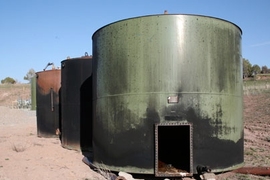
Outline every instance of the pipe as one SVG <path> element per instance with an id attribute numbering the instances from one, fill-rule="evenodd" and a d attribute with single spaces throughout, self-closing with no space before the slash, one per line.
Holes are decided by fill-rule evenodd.
<path id="1" fill-rule="evenodd" d="M 238 169 L 237 169 L 232 172 L 244 174 L 247 174 L 258 175 L 265 176 L 269 176 L 270 174 L 270 167 L 243 167 Z"/>
<path id="2" fill-rule="evenodd" d="M 51 111 L 54 111 L 54 98 L 53 95 L 54 97 L 53 92 L 53 88 L 51 88 L 50 91 L 51 107 Z"/>
<path id="3" fill-rule="evenodd" d="M 47 67 L 51 65 L 53 70 L 54 69 L 55 69 L 54 63 L 48 63 L 44 69 L 42 70 L 45 71 Z"/>

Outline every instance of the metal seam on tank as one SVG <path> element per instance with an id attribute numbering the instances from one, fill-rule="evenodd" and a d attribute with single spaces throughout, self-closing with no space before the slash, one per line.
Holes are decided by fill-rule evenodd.
<path id="1" fill-rule="evenodd" d="M 209 93 L 205 92 L 207 93 L 199 92 L 201 93 L 196 92 L 192 93 L 194 92 L 163 92 L 165 93 L 159 92 L 150 92 L 146 93 L 126 93 L 118 94 L 110 95 L 100 96 L 96 96 L 98 97 L 97 99 L 109 97 L 126 96 L 141 95 L 158 94 L 199 94 L 197 95 L 203 94 L 210 95 L 221 96 L 219 95 L 226 96 L 238 97 L 242 98 L 242 96 L 241 95 L 237 95 L 225 93 L 222 94 L 218 93 Z"/>

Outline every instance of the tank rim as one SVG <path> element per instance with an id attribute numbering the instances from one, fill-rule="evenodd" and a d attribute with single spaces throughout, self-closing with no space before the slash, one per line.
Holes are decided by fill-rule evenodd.
<path id="1" fill-rule="evenodd" d="M 68 61 L 72 61 L 77 60 L 75 61 L 84 60 L 92 60 L 92 54 L 91 56 L 87 56 L 77 57 L 66 59 L 62 60 L 61 63 L 64 62 Z"/>
<path id="2" fill-rule="evenodd" d="M 237 27 L 240 31 L 241 35 L 243 34 L 242 29 L 236 24 L 230 21 L 225 19 L 212 16 L 196 14 L 181 14 L 173 13 L 171 14 L 157 14 L 147 15 L 137 16 L 128 18 L 120 19 L 122 20 L 117 20 L 108 24 L 105 25 L 99 28 L 93 33 L 92 38 L 93 40 L 93 38 L 97 32 L 104 28 L 113 24 L 115 24 L 119 22 L 135 19 L 147 17 L 156 16 L 188 16 L 203 17 L 215 19 L 223 21 L 231 24 Z"/>
<path id="3" fill-rule="evenodd" d="M 39 71 L 34 74 L 38 74 L 46 72 L 57 71 L 61 71 L 61 69 L 60 68 L 56 68 L 54 69 L 50 69 L 43 71 Z"/>

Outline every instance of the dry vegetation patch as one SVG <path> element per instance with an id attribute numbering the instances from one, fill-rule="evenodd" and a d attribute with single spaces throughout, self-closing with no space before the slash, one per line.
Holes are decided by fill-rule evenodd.
<path id="1" fill-rule="evenodd" d="M 6 106 L 14 108 L 16 107 L 18 100 L 27 100 L 31 99 L 31 85 L 29 84 L 1 84 L 0 87 L 0 105 L 2 106 Z"/>

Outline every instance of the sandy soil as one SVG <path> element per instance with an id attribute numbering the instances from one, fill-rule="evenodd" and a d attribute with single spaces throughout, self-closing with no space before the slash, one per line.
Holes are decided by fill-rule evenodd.
<path id="1" fill-rule="evenodd" d="M 37 137 L 36 128 L 36 116 L 35 111 L 23 110 L 0 106 L 0 148 L 1 146 L 0 155 L 0 180 L 37 180 L 35 179 L 44 180 L 50 179 L 67 180 L 85 180 L 90 179 L 100 180 L 104 179 L 101 175 L 93 171 L 87 166 L 82 161 L 83 156 L 80 152 L 68 150 L 62 147 L 59 138 L 41 138 Z"/>
<path id="2" fill-rule="evenodd" d="M 12 104 L 20 97 L 29 98 L 30 88 L 18 86 L 10 89 L 0 88 L 0 180 L 33 180 L 37 179 L 44 180 L 50 179 L 67 180 L 101 180 L 105 179 L 102 175 L 91 169 L 86 165 L 82 161 L 83 156 L 81 152 L 66 149 L 62 147 L 59 138 L 41 138 L 37 137 L 36 118 L 36 112 L 28 109 L 14 109 Z M 264 91 L 252 90 L 245 94 L 244 99 L 244 118 L 245 150 L 244 154 L 245 162 L 245 166 L 259 167 L 257 166 L 270 167 L 270 135 L 269 131 L 270 127 L 270 90 Z M 243 179 L 253 179 L 257 180 L 270 179 L 270 177 L 250 175 L 229 172 L 216 175 L 216 179 L 228 179 L 232 180 Z"/>

